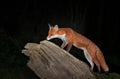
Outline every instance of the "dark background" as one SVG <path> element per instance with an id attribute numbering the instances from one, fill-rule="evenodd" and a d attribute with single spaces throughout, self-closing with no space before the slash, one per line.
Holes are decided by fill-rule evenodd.
<path id="1" fill-rule="evenodd" d="M 27 63 L 23 60 L 26 60 L 25 56 L 21 53 L 21 51 L 24 47 L 25 44 L 29 42 L 34 42 L 38 43 L 46 38 L 48 31 L 48 22 L 52 25 L 58 24 L 60 28 L 61 27 L 69 27 L 82 34 L 90 39 L 98 45 L 103 52 L 104 55 L 107 63 L 109 65 L 110 69 L 111 72 L 115 72 L 120 73 L 119 71 L 120 65 L 119 63 L 120 59 L 120 51 L 119 53 L 120 48 L 120 44 L 119 39 L 120 35 L 119 34 L 120 32 L 118 26 L 120 25 L 119 22 L 120 13 L 119 12 L 119 6 L 118 2 L 112 1 L 97 0 L 93 1 L 89 0 L 81 0 L 75 1 L 71 0 L 65 1 L 66 0 L 62 1 L 55 0 L 55 1 L 48 0 L 50 1 L 32 0 L 28 0 L 6 1 L 4 0 L 4 1 L 0 3 L 0 15 L 1 19 L 0 28 L 0 42 L 1 40 L 0 49 L 0 63 L 3 64 L 7 64 L 9 65 L 13 63 L 16 64 L 20 65 L 24 65 Z M 76 58 L 78 54 L 78 53 L 75 54 Z M 79 55 L 78 58 L 80 58 Z"/>

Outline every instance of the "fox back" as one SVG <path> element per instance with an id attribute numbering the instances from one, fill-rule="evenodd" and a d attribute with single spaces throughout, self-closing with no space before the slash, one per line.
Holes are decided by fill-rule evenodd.
<path id="1" fill-rule="evenodd" d="M 49 30 L 47 38 L 47 40 L 53 39 L 54 38 L 58 38 L 62 40 L 63 41 L 68 42 L 66 43 L 72 42 L 75 47 L 76 47 L 79 43 L 80 47 L 84 47 L 88 45 L 87 44 L 91 41 L 82 35 L 80 34 L 79 34 L 71 29 L 72 28 L 58 28 L 58 25 L 55 25 L 54 27 L 50 25 L 49 26 Z"/>
<path id="2" fill-rule="evenodd" d="M 54 38 L 58 38 L 62 40 L 63 42 L 61 46 L 61 48 L 63 48 L 67 45 L 68 45 L 67 47 L 67 51 L 69 52 L 72 46 L 73 45 L 78 48 L 83 50 L 85 57 L 90 64 L 91 66 L 91 70 L 93 70 L 94 64 L 94 62 L 97 66 L 100 73 L 100 65 L 104 70 L 106 72 L 110 71 L 109 70 L 109 68 L 106 63 L 103 55 L 101 51 L 97 45 L 90 40 L 84 36 L 74 31 L 70 28 L 58 28 L 58 25 L 55 25 L 54 27 L 49 24 L 49 30 L 47 38 L 47 40 L 53 39 Z"/>

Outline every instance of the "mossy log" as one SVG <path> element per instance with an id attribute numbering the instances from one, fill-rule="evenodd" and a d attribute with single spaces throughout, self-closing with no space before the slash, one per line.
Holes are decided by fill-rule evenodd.
<path id="1" fill-rule="evenodd" d="M 90 71 L 88 65 L 81 61 L 76 58 L 69 53 L 59 47 L 53 43 L 45 40 L 43 41 L 41 41 L 40 44 L 34 43 L 28 43 L 25 45 L 25 49 L 22 50 L 22 54 L 23 53 L 30 58 L 31 59 L 29 59 L 27 64 L 30 69 L 34 71 L 37 76 L 41 79 L 96 79 L 96 78 Z"/>

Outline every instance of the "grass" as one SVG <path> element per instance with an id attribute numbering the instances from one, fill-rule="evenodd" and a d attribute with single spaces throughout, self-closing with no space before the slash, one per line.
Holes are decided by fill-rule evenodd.
<path id="1" fill-rule="evenodd" d="M 102 74 L 94 73 L 97 79 L 120 79 L 120 74 L 113 72 L 109 73 L 108 75 L 104 74 Z"/>

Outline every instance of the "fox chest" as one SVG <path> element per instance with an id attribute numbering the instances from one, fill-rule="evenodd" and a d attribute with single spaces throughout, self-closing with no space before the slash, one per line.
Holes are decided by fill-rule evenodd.
<path id="1" fill-rule="evenodd" d="M 62 34 L 64 35 L 57 35 L 57 38 L 61 39 L 63 41 L 68 42 L 68 39 L 66 38 L 66 34 Z"/>

